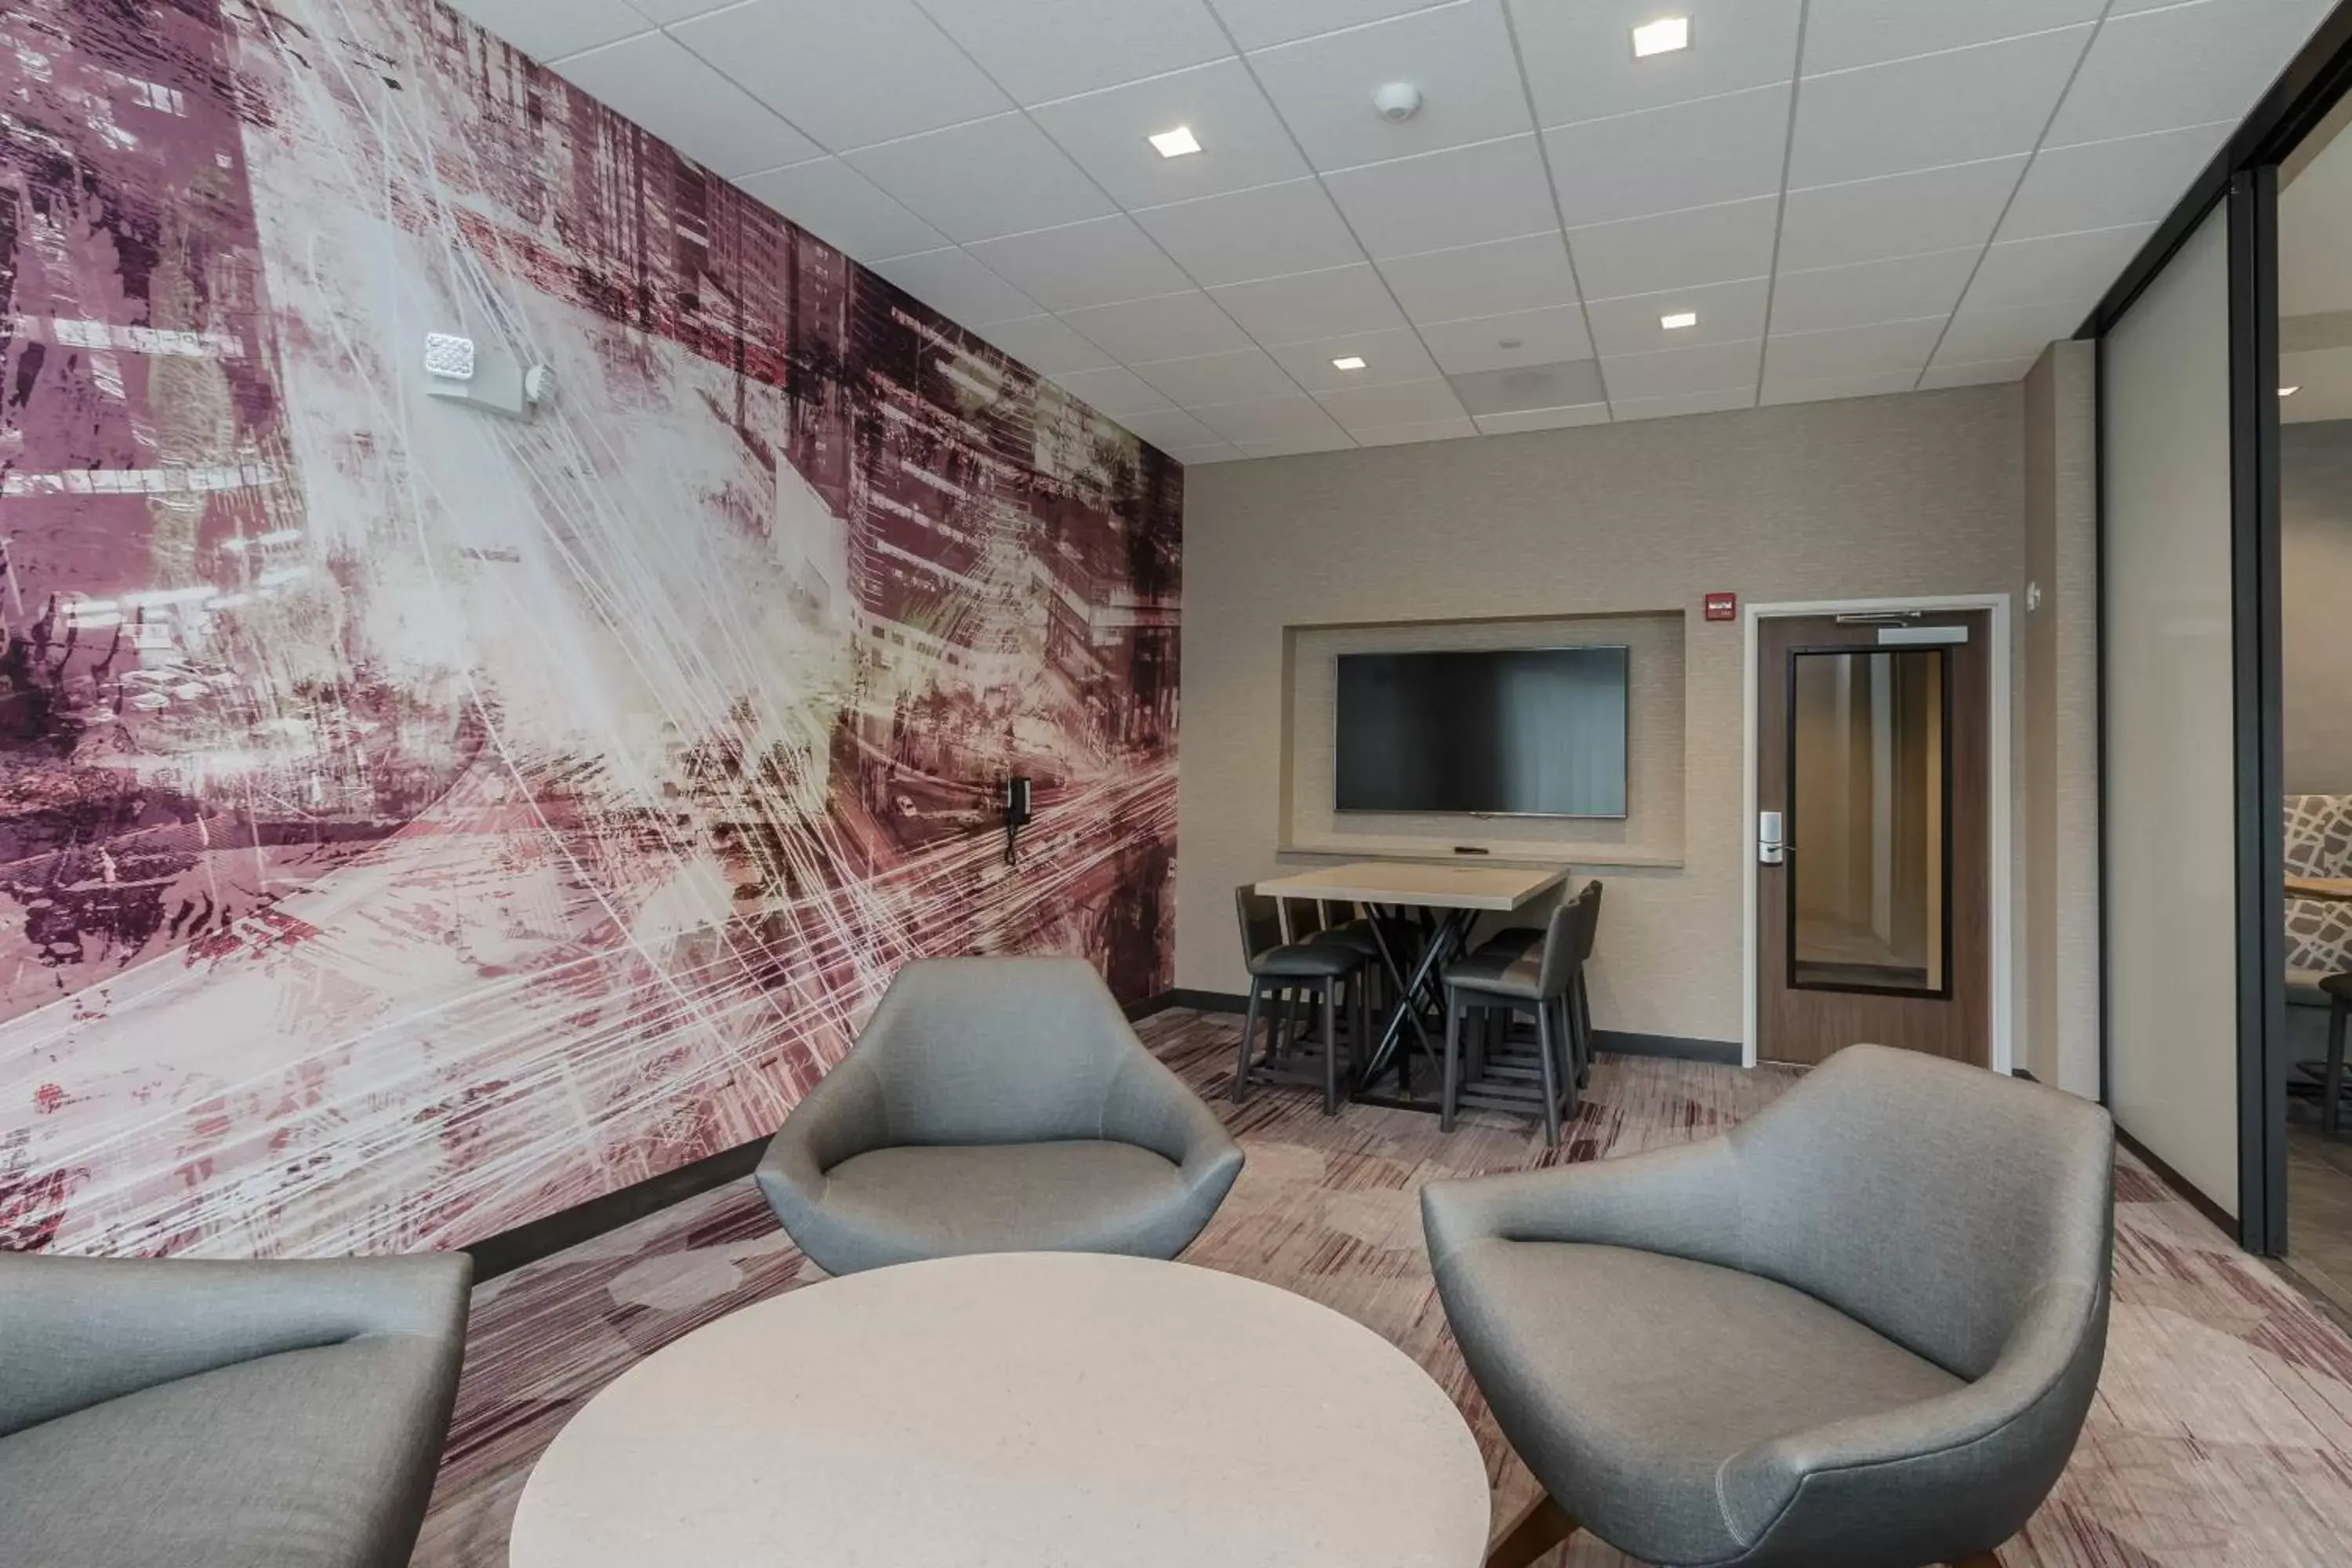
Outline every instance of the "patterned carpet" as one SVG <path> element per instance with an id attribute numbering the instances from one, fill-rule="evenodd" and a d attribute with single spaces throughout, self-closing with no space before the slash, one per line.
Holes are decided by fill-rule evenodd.
<path id="1" fill-rule="evenodd" d="M 2116 1304 L 2105 1370 L 2084 1437 L 2056 1494 L 2000 1560 L 2011 1568 L 2321 1568 L 2352 1560 L 2352 1342 L 2267 1268 L 2250 1259 L 2139 1166 L 2119 1170 Z M 1265 1089 L 1237 1110 L 1223 1100 L 1238 1025 L 1233 1018 L 1171 1011 L 1140 1026 L 1146 1040 L 1219 1108 L 1250 1154 L 1244 1174 L 1187 1260 L 1282 1284 L 1349 1314 L 1412 1353 L 1460 1404 L 1489 1459 L 1502 1513 L 1517 1507 L 1533 1484 L 1497 1434 L 1447 1334 L 1423 1252 L 1416 1193 L 1432 1177 L 1520 1169 L 1548 1162 L 1538 1131 L 1510 1116 L 1472 1116 L 1449 1138 L 1426 1115 L 1356 1107 L 1327 1121 L 1313 1095 Z M 688 1331 L 752 1301 L 821 1277 L 780 1232 L 749 1183 L 740 1181 L 478 1289 L 457 1419 L 415 1563 L 424 1568 L 505 1568 L 508 1525 L 531 1462 L 574 1409 L 630 1364 Z M 1562 1159 L 1590 1160 L 1711 1135 L 1769 1101 L 1792 1079 L 1784 1072 L 1604 1056 Z M 1631 1560 L 1581 1537 L 1545 1568 L 1612 1568 Z"/>

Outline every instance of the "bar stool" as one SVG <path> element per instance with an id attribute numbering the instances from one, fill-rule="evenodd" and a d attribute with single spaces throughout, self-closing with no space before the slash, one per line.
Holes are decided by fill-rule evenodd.
<path id="1" fill-rule="evenodd" d="M 1444 971 L 1447 1012 L 1441 1128 L 1450 1132 L 1461 1104 L 1521 1111 L 1540 1104 L 1549 1147 L 1559 1145 L 1564 1098 L 1568 1114 L 1575 1112 L 1578 1089 L 1589 1075 L 1589 1014 L 1574 998 L 1597 927 L 1601 888 L 1596 881 L 1555 910 L 1538 942 L 1528 943 L 1508 933 Z M 1462 1065 L 1464 1024 L 1474 1008 L 1483 1015 L 1532 1013 L 1537 1026 L 1533 1065 L 1510 1049 L 1507 1036 L 1493 1048 L 1482 1049 L 1476 1081 L 1464 1089 Z"/>
<path id="2" fill-rule="evenodd" d="M 1231 1095 L 1236 1104 L 1245 1100 L 1251 1078 L 1264 1069 L 1252 1061 L 1261 1004 L 1271 1000 L 1281 1013 L 1269 1021 L 1268 1064 L 1287 1054 L 1284 1035 L 1294 1002 L 1308 1009 L 1318 997 L 1321 1005 L 1321 1059 L 1325 1114 L 1337 1114 L 1340 1102 L 1339 1004 L 1342 991 L 1353 984 L 1359 993 L 1362 960 L 1344 947 L 1284 940 L 1282 912 L 1276 900 L 1244 885 L 1235 889 L 1236 908 L 1251 987 Z M 1268 1081 L 1307 1081 L 1268 1072 Z"/>

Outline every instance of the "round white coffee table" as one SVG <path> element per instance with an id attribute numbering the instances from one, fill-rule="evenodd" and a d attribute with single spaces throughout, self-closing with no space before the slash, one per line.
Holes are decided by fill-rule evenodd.
<path id="1" fill-rule="evenodd" d="M 1188 1265 L 1082 1254 L 1009 1254 L 921 1262 L 824 1281 L 751 1306 L 688 1335 L 634 1367 L 586 1404 L 542 1455 L 522 1494 L 510 1538 L 511 1568 L 1476 1568 L 1486 1549 L 1490 1510 L 1486 1471 L 1454 1405 L 1411 1359 L 1349 1318 L 1283 1289 Z"/>

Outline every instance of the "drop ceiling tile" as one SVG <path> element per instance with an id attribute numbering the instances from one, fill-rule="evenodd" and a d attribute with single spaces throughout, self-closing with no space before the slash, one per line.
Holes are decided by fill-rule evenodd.
<path id="1" fill-rule="evenodd" d="M 2168 216 L 2192 180 L 2235 128 L 2227 121 L 2072 147 L 2044 147 L 2034 159 L 2000 227 L 2000 238 L 2017 239 L 2160 220 Z"/>
<path id="2" fill-rule="evenodd" d="M 1163 449 L 1181 465 L 1188 468 L 1244 459 L 1249 455 L 1231 444 L 1220 441 L 1210 445 Z"/>
<path id="3" fill-rule="evenodd" d="M 545 62 L 649 31 L 650 22 L 624 0 L 453 0 L 452 8 L 536 60 Z"/>
<path id="4" fill-rule="evenodd" d="M 1807 332 L 1951 314 L 1977 266 L 1983 248 L 1971 247 L 1823 269 L 1783 270 L 1772 285 L 1771 324 L 1775 332 Z"/>
<path id="5" fill-rule="evenodd" d="M 1429 441 L 1475 437 L 1480 433 L 1477 425 L 1465 416 L 1449 419 L 1368 428 L 1353 428 L 1350 432 L 1359 447 L 1370 447 L 1412 444 Z"/>
<path id="6" fill-rule="evenodd" d="M 1318 400 L 1347 430 L 1466 417 L 1462 405 L 1448 381 L 1440 378 L 1364 386 L 1318 394 Z"/>
<path id="7" fill-rule="evenodd" d="M 1035 107 L 1031 112 L 1040 125 L 1121 205 L 1129 208 L 1159 205 L 1307 176 L 1310 173 L 1269 103 L 1238 58 L 1232 58 Z M 1191 129 L 1202 151 L 1172 158 L 1162 157 L 1147 138 L 1180 126 Z"/>
<path id="8" fill-rule="evenodd" d="M 1769 279 L 1759 278 L 1670 291 L 1588 301 L 1585 309 L 1593 342 L 1603 356 L 1627 355 L 1726 342 L 1752 342 L 1764 337 Z M 1695 313 L 1699 318 L 1694 325 L 1669 330 L 1662 325 L 1663 317 L 1682 312 Z"/>
<path id="9" fill-rule="evenodd" d="M 1528 134 L 1368 165 L 1326 175 L 1326 184 L 1369 253 L 1376 259 L 1528 235 L 1557 225 L 1557 215 L 1535 137 Z"/>
<path id="10" fill-rule="evenodd" d="M 1570 239 L 1580 281 L 1588 299 L 1606 298 L 1739 279 L 1769 273 L 1780 198 L 1765 197 L 1570 231 Z"/>
<path id="11" fill-rule="evenodd" d="M 1189 406 L 1295 396 L 1301 391 L 1292 377 L 1262 349 L 1253 346 L 1211 354 L 1139 363 L 1132 367 L 1138 375 L 1180 405 Z"/>
<path id="12" fill-rule="evenodd" d="M 1979 310 L 1994 310 L 2101 296 L 2141 247 L 2156 226 L 2153 223 L 1995 244 L 1988 251 L 1969 290 L 1966 303 Z"/>
<path id="13" fill-rule="evenodd" d="M 1425 325 L 1418 333 L 1442 371 L 1453 375 L 1591 358 L 1593 353 L 1581 306 L 1569 305 Z"/>
<path id="14" fill-rule="evenodd" d="M 1844 399 L 1911 392 L 1917 378 L 1916 371 L 1874 374 L 1775 381 L 1768 372 L 1759 399 L 1761 406 Z"/>
<path id="15" fill-rule="evenodd" d="M 1559 230 L 1551 227 L 1543 232 L 1505 240 L 1385 259 L 1377 265 L 1410 319 L 1425 323 L 1574 304 L 1579 296 L 1566 246 Z"/>
<path id="16" fill-rule="evenodd" d="M 1622 0 L 1512 0 L 1512 14 L 1540 123 L 1545 127 L 1703 98 L 1788 80 L 1795 74 L 1800 10 L 1798 0 L 1710 0 L 1685 7 L 1692 17 L 1690 46 L 1685 50 L 1637 59 L 1633 53 L 1631 29 L 1673 9 Z"/>
<path id="17" fill-rule="evenodd" d="M 1438 0 L 1210 0 L 1243 48 L 1253 49 L 1381 20 L 1427 7 Z"/>
<path id="18" fill-rule="evenodd" d="M 650 22 L 665 26 L 739 4 L 740 0 L 629 0 L 629 4 Z M 559 5 L 563 0 L 553 0 Z"/>
<path id="19" fill-rule="evenodd" d="M 976 333 L 1032 370 L 1047 375 L 1110 366 L 1116 362 L 1068 325 L 1052 315 L 1035 315 L 996 322 L 976 330 Z"/>
<path id="20" fill-rule="evenodd" d="M 743 177 L 735 183 L 801 226 L 856 259 L 864 262 L 939 248 L 947 244 L 946 237 L 921 221 L 840 159 L 826 158 Z"/>
<path id="21" fill-rule="evenodd" d="M 1245 441 L 1239 444 L 1245 458 L 1261 458 L 1303 455 L 1354 448 L 1356 442 L 1335 426 L 1330 431 L 1299 435 L 1260 441 Z"/>
<path id="22" fill-rule="evenodd" d="M 2102 27 L 2051 130 L 2050 142 L 2063 146 L 2220 121 L 2239 121 L 2286 65 L 2328 7 L 2319 0 L 2203 0 L 2131 15 L 2113 15 Z"/>
<path id="23" fill-rule="evenodd" d="M 1247 335 L 1205 294 L 1194 291 L 1062 311 L 1065 321 L 1117 359 L 1127 363 L 1202 355 L 1251 346 Z"/>
<path id="24" fill-rule="evenodd" d="M 1752 341 L 1601 359 L 1602 374 L 1613 405 L 1627 400 L 1756 387 L 1762 343 Z"/>
<path id="25" fill-rule="evenodd" d="M 1363 260 L 1363 252 L 1318 181 L 1308 178 L 1182 203 L 1136 210 L 1132 216 L 1199 284 L 1213 286 L 1337 267 Z"/>
<path id="26" fill-rule="evenodd" d="M 1923 391 L 1965 386 L 2001 384 L 2021 380 L 2039 360 L 2039 354 L 2007 359 L 1941 365 L 1928 370 L 1917 385 Z"/>
<path id="27" fill-rule="evenodd" d="M 1161 409 L 1133 414 L 1119 418 L 1118 423 L 1129 431 L 1163 451 L 1216 446 L 1224 444 L 1212 430 L 1181 409 Z"/>
<path id="28" fill-rule="evenodd" d="M 1344 168 L 1529 132 L 1533 129 L 1500 0 L 1459 0 L 1398 18 L 1265 50 L 1250 58 L 1258 79 L 1315 166 L 1326 170 Z M 1372 96 L 1382 84 L 1409 81 L 1423 93 L 1423 108 L 1407 121 L 1389 122 L 1373 109 Z"/>
<path id="29" fill-rule="evenodd" d="M 1605 402 L 1601 366 L 1595 360 L 1586 359 L 1454 375 L 1448 378 L 1465 410 L 1476 418 L 1536 410 L 1586 406 Z"/>
<path id="30" fill-rule="evenodd" d="M 1804 71 L 1811 74 L 1880 63 L 2096 21 L 2105 8 L 2104 0 L 1810 0 L 1805 30 Z"/>
<path id="31" fill-rule="evenodd" d="M 1828 184 L 2030 152 L 2038 142 L 2093 29 L 2081 26 L 1804 79 L 1790 150 L 1790 183 L 1793 187 Z"/>
<path id="32" fill-rule="evenodd" d="M 1914 378 L 1924 369 L 1944 331 L 1948 316 L 1940 315 L 1922 320 L 1841 328 L 1811 332 L 1777 334 L 1769 342 L 1764 363 L 1765 383 L 1900 374 Z"/>
<path id="33" fill-rule="evenodd" d="M 1198 406 L 1190 412 L 1224 437 L 1248 447 L 1252 444 L 1344 434 L 1328 413 L 1313 398 L 1301 394 L 1287 397 Z"/>
<path id="34" fill-rule="evenodd" d="M 909 209 L 960 243 L 1063 226 L 1116 213 L 1116 205 L 1042 132 L 1020 113 L 1010 113 L 865 148 L 846 155 L 846 161 Z"/>
<path id="35" fill-rule="evenodd" d="M 1209 292 L 1259 343 L 1268 346 L 1326 338 L 1342 333 L 1401 328 L 1407 324 L 1380 274 L 1367 262 L 1355 266 L 1220 287 Z"/>
<path id="36" fill-rule="evenodd" d="M 964 250 L 948 247 L 872 263 L 872 270 L 959 324 L 973 327 L 1038 315 L 1038 306 Z"/>
<path id="37" fill-rule="evenodd" d="M 1780 264 L 1784 270 L 1822 268 L 1987 244 L 2029 161 L 2021 155 L 1865 181 L 1790 191 L 1781 231 Z"/>
<path id="38" fill-rule="evenodd" d="M 1284 345 L 1268 351 L 1293 380 L 1311 393 L 1339 391 L 1356 387 L 1431 379 L 1444 374 L 1423 345 L 1420 335 L 1410 328 L 1357 333 Z M 1366 362 L 1360 370 L 1338 370 L 1332 361 L 1351 356 Z"/>
<path id="39" fill-rule="evenodd" d="M 1191 281 L 1128 216 L 1113 216 L 974 244 L 971 248 L 976 256 L 1048 310 L 1057 311 L 1177 292 L 1191 288 Z"/>
<path id="40" fill-rule="evenodd" d="M 1756 405 L 1756 393 L 1752 387 L 1648 397 L 1612 400 L 1611 407 L 1614 422 L 1628 423 L 1640 420 L 1743 410 Z"/>
<path id="41" fill-rule="evenodd" d="M 1013 106 L 959 47 L 927 19 L 910 0 L 749 0 L 673 26 L 671 35 L 835 153 L 997 113 Z"/>
<path id="42" fill-rule="evenodd" d="M 1938 367 L 1971 363 L 2035 357 L 2052 342 L 2070 337 L 2096 303 L 2096 293 L 2075 301 L 2060 301 L 2007 310 L 1985 310 L 1966 300 L 1955 313 L 1933 363 Z"/>
<path id="43" fill-rule="evenodd" d="M 1120 420 L 1171 408 L 1170 401 L 1123 366 L 1055 374 L 1052 380 L 1074 396 L 1111 419 Z"/>
<path id="44" fill-rule="evenodd" d="M 1566 222 L 1572 226 L 1616 220 L 1779 193 L 1782 177 L 1791 89 L 1783 84 L 1546 131 L 1552 175 Z"/>
<path id="45" fill-rule="evenodd" d="M 1495 435 L 1538 431 L 1604 424 L 1610 422 L 1610 405 L 1604 402 L 1572 406 L 1525 410 L 1517 412 L 1477 416 L 1475 422 L 1481 434 Z"/>
<path id="46" fill-rule="evenodd" d="M 569 57 L 551 68 L 567 80 L 717 174 L 729 178 L 823 156 L 823 150 L 680 46 L 659 33 L 646 34 Z"/>
<path id="47" fill-rule="evenodd" d="M 1233 48 L 1202 0 L 920 0 L 931 18 L 971 54 L 999 85 L 1024 105 L 1109 87 L 1230 56 Z"/>

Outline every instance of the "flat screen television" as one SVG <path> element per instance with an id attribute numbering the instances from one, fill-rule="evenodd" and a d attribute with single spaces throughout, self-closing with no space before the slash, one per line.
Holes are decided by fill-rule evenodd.
<path id="1" fill-rule="evenodd" d="M 1338 656 L 1335 805 L 1339 812 L 1622 818 L 1627 815 L 1628 649 L 1623 645 L 1565 647 L 1349 654 Z"/>

